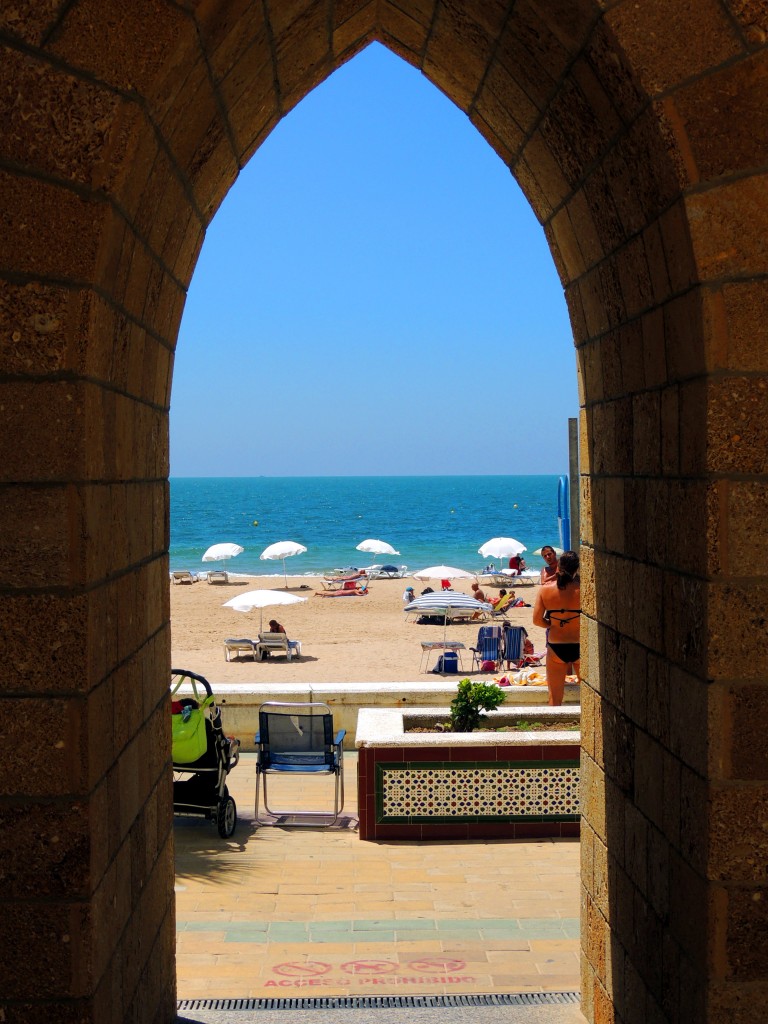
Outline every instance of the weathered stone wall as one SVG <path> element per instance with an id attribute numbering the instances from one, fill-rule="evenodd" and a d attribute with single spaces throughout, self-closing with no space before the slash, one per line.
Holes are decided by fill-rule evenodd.
<path id="1" fill-rule="evenodd" d="M 0 986 L 6 1021 L 170 1021 L 174 1013 L 172 862 L 166 702 L 169 667 L 167 417 L 175 341 L 185 293 L 207 225 L 237 174 L 281 117 L 338 66 L 376 38 L 421 70 L 461 108 L 517 177 L 544 228 L 566 292 L 577 350 L 582 402 L 584 625 L 583 1011 L 594 1021 L 758 1020 L 766 991 L 766 755 L 768 557 L 763 543 L 768 496 L 767 12 L 761 0 L 509 0 L 291 0 L 135 0 L 7 0 L 0 13 L 0 583 L 3 722 L 0 862 L 7 905 L 0 928 L 8 966 Z"/>

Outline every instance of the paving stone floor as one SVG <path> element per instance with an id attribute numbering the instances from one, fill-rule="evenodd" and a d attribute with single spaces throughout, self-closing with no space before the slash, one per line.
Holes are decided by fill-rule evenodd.
<path id="1" fill-rule="evenodd" d="M 230 841 L 220 839 L 215 827 L 201 819 L 176 817 L 177 969 L 179 999 L 400 994 L 550 992 L 579 990 L 579 849 L 577 840 L 362 843 L 355 832 L 356 753 L 345 754 L 347 797 L 343 819 L 331 830 L 253 826 L 254 755 L 244 755 L 228 780 L 238 806 L 238 829 Z M 327 806 L 331 781 L 301 777 L 275 781 L 273 806 Z"/>

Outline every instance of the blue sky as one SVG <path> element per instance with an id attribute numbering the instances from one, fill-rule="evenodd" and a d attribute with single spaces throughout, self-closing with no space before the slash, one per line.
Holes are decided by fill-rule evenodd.
<path id="1" fill-rule="evenodd" d="M 578 415 L 575 358 L 564 297 L 543 232 L 511 174 L 463 114 L 420 73 L 376 43 L 321 84 L 279 124 L 241 174 L 211 224 L 190 287 L 176 352 L 171 411 L 171 476 L 504 474 L 567 473 L 567 418 Z"/>

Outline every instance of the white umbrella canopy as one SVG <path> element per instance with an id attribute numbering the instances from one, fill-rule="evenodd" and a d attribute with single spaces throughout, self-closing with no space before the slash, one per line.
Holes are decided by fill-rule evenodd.
<path id="1" fill-rule="evenodd" d="M 246 592 L 226 601 L 222 607 L 229 607 L 236 611 L 243 612 L 248 612 L 256 608 L 260 609 L 260 623 L 259 632 L 262 632 L 263 620 L 263 608 L 278 605 L 287 605 L 304 602 L 306 598 L 278 591 L 261 589 Z"/>
<path id="2" fill-rule="evenodd" d="M 533 551 L 533 554 L 542 557 L 542 548 L 545 546 L 552 547 L 556 554 L 558 558 L 564 553 L 564 549 L 551 545 L 543 545 L 543 546 Z"/>
<path id="3" fill-rule="evenodd" d="M 459 592 L 446 591 L 421 595 L 405 606 L 404 611 L 422 611 L 433 615 L 444 614 L 444 642 L 446 636 L 448 616 L 452 609 L 470 609 L 474 611 L 493 611 L 493 606 L 488 603 L 481 602 L 470 596 Z"/>
<path id="4" fill-rule="evenodd" d="M 478 553 L 485 558 L 492 558 L 501 559 L 520 554 L 526 550 L 525 545 L 513 538 L 503 537 L 496 537 L 486 542 L 478 549 Z"/>
<path id="5" fill-rule="evenodd" d="M 213 545 L 206 550 L 202 557 L 202 561 L 206 562 L 224 560 L 237 556 L 244 551 L 243 547 L 234 543 L 219 543 Z"/>
<path id="6" fill-rule="evenodd" d="M 283 564 L 284 572 L 285 587 L 287 588 L 287 574 L 285 566 L 285 559 L 308 551 L 306 547 L 296 542 L 288 541 L 281 541 L 273 544 L 264 549 L 260 556 L 260 560 L 282 560 Z"/>
<path id="7" fill-rule="evenodd" d="M 377 539 L 366 539 L 356 546 L 356 550 L 368 553 L 398 555 L 401 553 L 396 550 L 389 544 Z"/>
<path id="8" fill-rule="evenodd" d="M 438 579 L 470 579 L 475 578 L 476 574 L 465 571 L 459 568 L 443 565 L 438 565 L 425 568 L 416 572 L 412 573 L 413 578 L 421 580 Z"/>

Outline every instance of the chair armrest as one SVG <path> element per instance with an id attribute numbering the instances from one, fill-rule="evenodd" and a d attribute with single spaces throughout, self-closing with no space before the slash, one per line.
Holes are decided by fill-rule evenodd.
<path id="1" fill-rule="evenodd" d="M 260 742 L 260 733 L 256 732 L 254 739 L 255 744 L 258 745 Z"/>
<path id="2" fill-rule="evenodd" d="M 346 729 L 340 729 L 337 733 L 334 740 L 334 744 L 340 746 L 346 734 Z"/>

